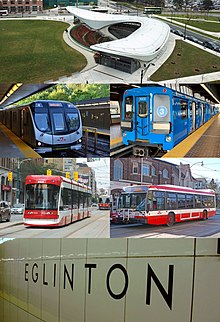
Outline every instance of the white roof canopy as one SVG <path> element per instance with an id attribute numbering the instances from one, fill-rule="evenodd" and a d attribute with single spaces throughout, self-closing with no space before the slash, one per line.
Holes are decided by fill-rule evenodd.
<path id="1" fill-rule="evenodd" d="M 137 16 L 119 15 L 108 14 L 91 11 L 68 6 L 67 10 L 91 28 L 97 30 L 101 29 L 105 27 L 119 23 L 124 23 L 129 22 L 140 23 L 140 27 L 130 35 L 124 38 L 93 45 L 90 48 L 96 51 L 137 59 L 143 61 L 148 61 L 153 59 L 160 51 L 166 43 L 170 33 L 170 29 L 168 25 L 158 20 L 150 18 Z"/>

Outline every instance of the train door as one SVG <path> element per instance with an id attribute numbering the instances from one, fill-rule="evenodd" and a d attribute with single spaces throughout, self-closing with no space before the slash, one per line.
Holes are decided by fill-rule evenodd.
<path id="1" fill-rule="evenodd" d="M 195 130 L 196 126 L 196 102 L 192 101 L 194 102 L 190 102 L 190 108 L 189 112 L 190 110 L 189 125 L 189 133 L 193 132 Z"/>
<path id="2" fill-rule="evenodd" d="M 129 142 L 130 141 L 135 142 L 136 140 L 136 115 L 135 102 L 133 96 L 129 95 L 131 96 L 126 96 L 123 101 L 122 115 L 121 126 L 123 142 L 124 144 L 128 144 Z"/>
<path id="3" fill-rule="evenodd" d="M 180 142 L 185 138 L 186 138 L 188 130 L 188 100 L 175 97 L 174 100 L 174 120 L 173 124 L 174 140 L 174 144 L 178 144 Z"/>
<path id="4" fill-rule="evenodd" d="M 146 139 L 146 137 L 149 133 L 150 129 L 149 130 L 150 122 L 150 118 L 152 118 L 150 110 L 150 97 L 148 96 L 143 96 L 141 97 L 139 96 L 135 98 L 136 113 L 136 117 L 137 117 L 135 125 L 136 129 L 135 130 L 137 134 L 137 139 Z"/>
<path id="5" fill-rule="evenodd" d="M 196 129 L 200 127 L 202 119 L 202 112 L 200 102 L 197 102 L 196 107 Z"/>
<path id="6" fill-rule="evenodd" d="M 65 119 L 65 114 L 64 109 L 50 108 L 50 115 L 52 126 L 52 145 L 62 145 L 69 144 L 71 143 L 71 139 L 69 133 Z"/>
<path id="7" fill-rule="evenodd" d="M 171 130 L 171 119 L 172 117 L 170 109 L 171 103 L 171 98 L 169 95 L 159 94 L 155 94 L 153 98 L 153 109 L 152 114 L 153 112 L 152 123 L 152 132 L 156 134 L 169 134 Z"/>

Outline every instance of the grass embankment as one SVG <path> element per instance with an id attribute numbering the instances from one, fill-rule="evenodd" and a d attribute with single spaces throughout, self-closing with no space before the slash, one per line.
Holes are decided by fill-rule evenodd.
<path id="1" fill-rule="evenodd" d="M 0 41 L 1 45 L 0 50 L 1 65 L 0 82 L 20 82 L 33 83 L 42 82 L 48 80 L 56 80 L 59 76 L 69 75 L 82 69 L 86 64 L 86 59 L 82 54 L 69 47 L 63 40 L 63 32 L 68 26 L 65 22 L 45 21 L 29 21 L 25 20 L 15 21 L 9 21 L 5 20 L 0 22 Z"/>
<path id="2" fill-rule="evenodd" d="M 215 22 L 197 21 L 185 19 L 179 19 L 175 18 L 175 21 L 181 22 L 181 23 L 189 25 L 203 30 L 214 32 L 220 32 L 220 24 L 219 22 Z"/>
<path id="3" fill-rule="evenodd" d="M 196 47 L 177 39 L 175 48 L 173 52 L 166 62 L 151 76 L 151 81 L 159 81 L 169 79 L 173 79 L 181 77 L 196 75 L 202 75 L 200 74 L 215 72 L 220 70 L 220 58 L 216 56 L 206 52 Z"/>

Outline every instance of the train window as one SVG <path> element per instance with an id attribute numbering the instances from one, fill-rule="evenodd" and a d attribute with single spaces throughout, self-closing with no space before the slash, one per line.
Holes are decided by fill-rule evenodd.
<path id="1" fill-rule="evenodd" d="M 131 121 L 133 116 L 133 112 L 132 108 L 133 102 L 133 97 L 129 96 L 130 97 L 126 97 L 125 102 L 125 117 L 124 119 L 128 121 Z"/>
<path id="2" fill-rule="evenodd" d="M 65 129 L 64 118 L 62 113 L 53 113 L 53 118 L 55 129 L 55 131 L 63 131 Z"/>
<path id="3" fill-rule="evenodd" d="M 35 118 L 35 122 L 38 129 L 43 132 L 47 132 L 47 133 L 51 131 L 50 126 L 50 124 L 48 114 L 44 113 L 36 113 L 34 117 Z"/>
<path id="4" fill-rule="evenodd" d="M 67 113 L 67 115 L 66 119 L 68 127 L 70 131 L 76 131 L 79 127 L 79 118 L 78 113 Z"/>
<path id="5" fill-rule="evenodd" d="M 139 101 L 138 104 L 138 115 L 141 117 L 146 117 L 148 114 L 148 105 L 146 101 Z"/>
<path id="6" fill-rule="evenodd" d="M 181 114 L 181 118 L 183 119 L 187 118 L 188 114 L 187 112 L 188 102 L 186 101 L 181 100 L 180 103 Z"/>

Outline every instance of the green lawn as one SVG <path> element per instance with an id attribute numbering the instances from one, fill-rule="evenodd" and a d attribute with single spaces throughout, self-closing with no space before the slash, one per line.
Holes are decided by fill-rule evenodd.
<path id="1" fill-rule="evenodd" d="M 48 80 L 57 80 L 59 76 L 70 75 L 74 72 L 80 71 L 86 64 L 86 60 L 83 55 L 69 47 L 63 40 L 63 31 L 67 28 L 67 24 L 63 22 L 45 21 L 29 21 L 25 20 L 15 21 L 0 21 L 0 53 L 1 65 L 0 82 L 20 82 L 33 83 L 42 82 Z"/>
<path id="2" fill-rule="evenodd" d="M 220 58 L 182 41 L 178 40 L 176 44 L 175 48 L 173 52 L 166 62 L 151 76 L 151 81 L 157 81 L 195 75 L 202 75 L 200 74 L 215 72 L 220 70 Z"/>
<path id="3" fill-rule="evenodd" d="M 220 23 L 218 22 L 213 22 L 199 21 L 187 20 L 183 19 L 179 19 L 175 18 L 175 20 L 184 24 L 186 23 L 188 25 L 202 29 L 207 31 L 216 32 L 220 32 Z"/>

